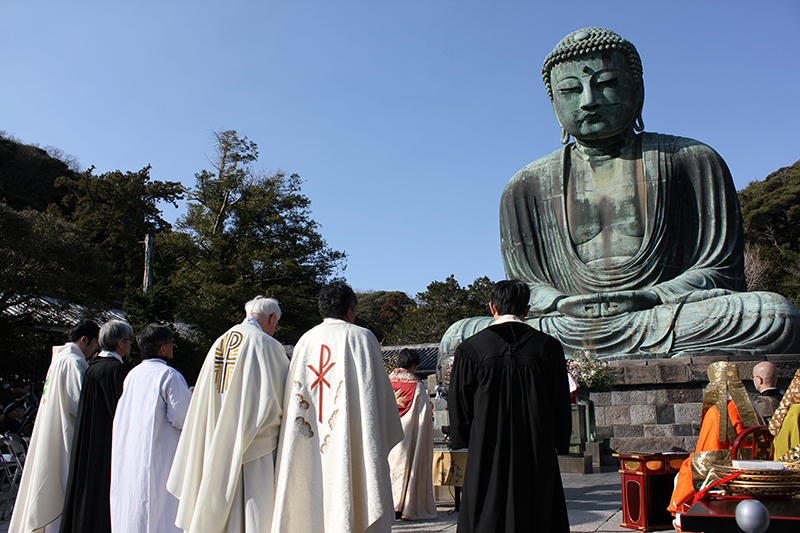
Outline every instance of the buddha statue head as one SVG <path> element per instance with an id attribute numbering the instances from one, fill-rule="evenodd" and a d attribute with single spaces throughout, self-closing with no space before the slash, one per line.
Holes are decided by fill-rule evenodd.
<path id="1" fill-rule="evenodd" d="M 644 99 L 641 59 L 633 44 L 611 31 L 601 28 L 586 28 L 571 33 L 562 39 L 546 58 L 542 70 L 543 80 L 562 131 L 562 143 L 567 144 L 570 134 L 580 142 L 603 142 L 629 133 L 633 130 L 642 131 L 644 126 L 641 116 Z"/>

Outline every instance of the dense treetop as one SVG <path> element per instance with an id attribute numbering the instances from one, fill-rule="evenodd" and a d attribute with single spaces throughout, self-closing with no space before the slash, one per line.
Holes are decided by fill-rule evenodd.
<path id="1" fill-rule="evenodd" d="M 6 367 L 6 372 L 19 373 L 31 371 L 23 354 L 34 352 L 43 360 L 50 349 L 45 344 L 63 341 L 40 338 L 43 330 L 51 329 L 53 313 L 39 296 L 52 296 L 56 301 L 87 303 L 90 315 L 109 307 L 123 306 L 135 331 L 152 321 L 170 324 L 179 332 L 181 348 L 174 362 L 192 380 L 212 340 L 243 317 L 243 303 L 258 295 L 277 297 L 285 311 L 276 338 L 290 344 L 319 321 L 315 300 L 320 287 L 344 269 L 345 253 L 329 249 L 311 215 L 309 199 L 302 194 L 300 176 L 258 172 L 251 167 L 258 157 L 257 145 L 233 130 L 214 133 L 215 151 L 209 158 L 212 168 L 196 173 L 196 186 L 187 190 L 179 183 L 151 180 L 148 166 L 136 172 L 115 171 L 96 175 L 93 168 L 81 172 L 42 149 L 0 137 L 0 223 L 0 273 L 4 274 L 0 295 L 0 340 L 5 342 L 7 358 L 15 368 Z M 153 288 L 145 293 L 142 289 L 145 235 L 154 235 Z M 160 202 L 176 203 L 185 197 L 189 199 L 187 212 L 173 228 L 162 216 Z M 52 152 L 74 162 L 54 148 Z"/>

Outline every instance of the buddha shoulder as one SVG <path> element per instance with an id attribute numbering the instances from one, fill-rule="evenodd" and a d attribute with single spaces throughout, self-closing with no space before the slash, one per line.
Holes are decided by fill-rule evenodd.
<path id="1" fill-rule="evenodd" d="M 550 186 L 560 184 L 559 177 L 563 175 L 563 166 L 564 148 L 560 148 L 547 156 L 540 158 L 524 167 L 513 176 L 507 184 L 504 191 L 504 195 L 512 194 L 516 191 L 522 188 L 527 189 L 533 187 L 537 188 L 550 189 Z M 550 183 L 550 177 L 556 178 L 555 183 Z"/>
<path id="2" fill-rule="evenodd" d="M 643 152 L 655 149 L 665 153 L 685 157 L 700 159 L 710 159 L 722 161 L 722 159 L 716 151 L 707 144 L 691 138 L 662 134 L 643 133 L 642 148 Z"/>

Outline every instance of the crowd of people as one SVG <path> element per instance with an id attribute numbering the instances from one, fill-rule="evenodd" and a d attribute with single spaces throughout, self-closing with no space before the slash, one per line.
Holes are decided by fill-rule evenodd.
<path id="1" fill-rule="evenodd" d="M 335 281 L 319 292 L 321 323 L 300 338 L 289 360 L 284 347 L 273 338 L 282 314 L 277 300 L 258 296 L 245 304 L 245 319 L 222 335 L 210 349 L 195 386 L 190 388 L 181 374 L 169 365 L 176 345 L 172 329 L 150 323 L 136 335 L 129 324 L 115 319 L 100 326 L 86 319 L 68 331 L 69 343 L 54 348 L 40 403 L 28 384 L 17 381 L 5 388 L 4 432 L 26 427 L 19 414 L 32 409 L 36 416 L 9 532 L 252 532 L 389 531 L 395 519 L 417 520 L 437 517 L 431 474 L 433 459 L 433 416 L 429 391 L 416 374 L 420 359 L 415 351 L 403 348 L 390 375 L 385 372 L 377 339 L 370 331 L 355 325 L 357 297 L 347 284 Z M 526 283 L 514 280 L 495 283 L 491 295 L 492 325 L 461 343 L 456 352 L 448 397 L 451 448 L 469 448 L 458 531 L 517 531 L 526 524 L 532 508 L 547 531 L 570 531 L 556 455 L 567 453 L 570 434 L 570 391 L 562 344 L 525 323 L 531 294 Z M 697 447 L 679 472 L 669 508 L 678 517 L 691 506 L 706 463 L 729 455 L 734 438 L 747 427 L 770 424 L 776 459 L 796 462 L 800 457 L 800 369 L 785 394 L 777 389 L 777 368 L 767 360 L 753 367 L 754 400 L 746 391 L 735 362 L 720 361 L 709 366 Z M 125 361 L 135 338 L 142 356 L 142 362 L 131 369 Z"/>
<path id="2" fill-rule="evenodd" d="M 11 432 L 26 436 L 30 436 L 38 407 L 39 400 L 35 393 L 31 382 L 16 379 L 12 381 L 4 380 L 0 383 L 0 433 Z"/>
<path id="3" fill-rule="evenodd" d="M 115 319 L 102 325 L 84 319 L 68 332 L 69 343 L 54 348 L 9 528 L 12 533 L 101 532 L 389 532 L 394 521 L 436 518 L 432 476 L 434 426 L 430 392 L 416 374 L 420 359 L 414 350 L 403 349 L 391 374 L 386 373 L 376 336 L 355 324 L 357 297 L 347 283 L 335 282 L 323 287 L 318 298 L 322 322 L 302 336 L 289 357 L 274 335 L 283 312 L 275 299 L 258 296 L 245 304 L 245 319 L 220 336 L 209 351 L 194 388 L 168 362 L 174 357 L 175 333 L 163 325 L 149 324 L 136 334 L 129 324 Z M 533 497 L 548 500 L 541 507 L 552 531 L 569 530 L 555 453 L 564 450 L 569 438 L 569 392 L 561 344 L 522 322 L 530 293 L 521 281 L 503 281 L 494 285 L 490 307 L 497 320 L 484 336 L 466 343 L 453 371 L 450 407 L 454 447 L 471 446 L 460 531 L 486 531 L 521 523 Z M 547 463 L 545 486 L 521 477 L 534 463 Z M 131 369 L 126 361 L 135 340 L 143 360 Z M 500 436 L 494 453 L 485 443 Z M 516 436 L 523 439 L 512 447 L 511 429 Z M 492 391 L 506 391 L 495 399 Z"/>
<path id="4" fill-rule="evenodd" d="M 378 341 L 370 331 L 355 325 L 357 297 L 347 283 L 335 282 L 323 287 L 318 298 L 322 323 L 302 336 L 289 359 L 284 347 L 273 337 L 282 314 L 277 300 L 259 296 L 245 304 L 245 319 L 222 335 L 210 349 L 194 387 L 189 387 L 183 376 L 168 364 L 175 354 L 174 331 L 162 325 L 149 324 L 136 334 L 128 323 L 114 319 L 101 326 L 87 319 L 70 329 L 67 344 L 54 347 L 10 524 L 9 532 L 134 532 L 389 531 L 396 516 L 408 519 L 436 517 L 432 483 L 433 421 L 428 390 L 414 374 L 418 360 L 413 352 L 406 353 L 391 380 L 384 368 Z M 143 360 L 131 369 L 125 359 L 136 341 Z"/>

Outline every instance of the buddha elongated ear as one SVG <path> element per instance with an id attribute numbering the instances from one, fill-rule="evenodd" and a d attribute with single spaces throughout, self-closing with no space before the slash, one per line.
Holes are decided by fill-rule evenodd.
<path id="1" fill-rule="evenodd" d="M 638 94 L 638 112 L 636 118 L 635 118 L 633 127 L 636 132 L 642 132 L 645 128 L 643 120 L 642 115 L 644 100 L 644 85 L 642 82 L 639 87 Z"/>

